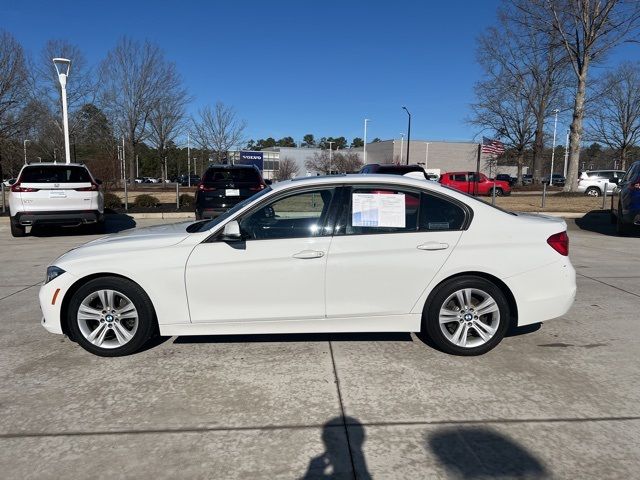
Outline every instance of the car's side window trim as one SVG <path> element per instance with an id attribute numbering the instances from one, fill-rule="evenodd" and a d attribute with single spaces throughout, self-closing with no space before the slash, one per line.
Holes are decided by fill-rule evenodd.
<path id="1" fill-rule="evenodd" d="M 334 226 L 334 236 L 376 235 L 397 234 L 437 232 L 419 228 L 420 211 L 422 204 L 422 195 L 430 195 L 451 203 L 462 209 L 465 215 L 462 225 L 459 229 L 451 230 L 440 230 L 443 231 L 464 231 L 468 229 L 471 223 L 473 216 L 473 210 L 466 204 L 446 195 L 437 192 L 404 185 L 374 183 L 363 184 L 351 185 L 345 186 L 337 221 L 344 231 L 335 233 L 335 223 Z M 391 189 L 405 191 L 419 195 L 419 204 L 417 212 L 417 222 L 415 230 L 407 230 L 387 231 L 345 234 L 346 226 L 349 221 L 350 208 L 351 204 L 351 195 L 354 189 Z"/>
<path id="2" fill-rule="evenodd" d="M 274 240 L 302 238 L 312 238 L 333 236 L 333 226 L 331 223 L 331 218 L 341 185 L 331 184 L 317 185 L 288 190 L 282 192 L 265 198 L 260 201 L 249 209 L 227 220 L 225 224 L 231 221 L 236 221 L 240 222 L 242 218 L 251 215 L 267 205 L 274 203 L 291 196 L 322 190 L 333 190 L 332 197 L 320 231 L 323 233 L 310 237 L 305 236 L 267 239 L 252 239 L 248 238 L 243 240 L 249 242 L 255 241 Z M 201 243 L 221 242 L 222 233 L 225 228 L 221 224 L 219 229 Z"/>

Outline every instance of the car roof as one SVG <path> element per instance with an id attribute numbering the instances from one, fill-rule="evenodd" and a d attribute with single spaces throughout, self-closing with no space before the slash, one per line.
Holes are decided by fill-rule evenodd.
<path id="1" fill-rule="evenodd" d="M 258 168 L 254 165 L 238 164 L 218 164 L 214 165 L 211 165 L 206 168 L 208 169 L 256 169 Z"/>

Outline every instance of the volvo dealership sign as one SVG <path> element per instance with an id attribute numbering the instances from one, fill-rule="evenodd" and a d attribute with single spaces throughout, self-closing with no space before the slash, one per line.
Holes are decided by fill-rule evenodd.
<path id="1" fill-rule="evenodd" d="M 263 152 L 251 151 L 240 151 L 240 158 L 237 163 L 241 164 L 250 165 L 255 165 L 261 172 L 264 167 Z"/>

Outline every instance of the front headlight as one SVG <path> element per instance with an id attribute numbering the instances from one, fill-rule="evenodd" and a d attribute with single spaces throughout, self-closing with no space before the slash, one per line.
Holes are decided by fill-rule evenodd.
<path id="1" fill-rule="evenodd" d="M 54 279 L 66 272 L 64 270 L 56 266 L 50 266 L 47 268 L 46 275 L 45 284 L 48 283 Z"/>

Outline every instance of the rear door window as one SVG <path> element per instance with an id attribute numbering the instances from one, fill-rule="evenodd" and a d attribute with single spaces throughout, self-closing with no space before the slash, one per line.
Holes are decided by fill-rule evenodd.
<path id="1" fill-rule="evenodd" d="M 452 202 L 435 195 L 428 194 L 423 192 L 421 195 L 421 199 L 419 215 L 419 230 L 424 231 L 442 231 L 459 230 L 463 227 L 465 220 L 465 211 L 459 206 Z"/>
<path id="2" fill-rule="evenodd" d="M 87 183 L 92 181 L 91 177 L 86 168 L 75 166 L 64 167 L 62 166 L 29 166 L 23 170 L 20 176 L 20 183 Z"/>

